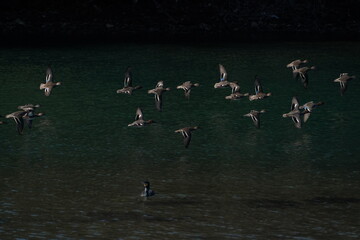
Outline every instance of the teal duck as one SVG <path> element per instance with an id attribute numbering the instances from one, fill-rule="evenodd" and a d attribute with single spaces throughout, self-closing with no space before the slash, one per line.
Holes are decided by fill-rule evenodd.
<path id="1" fill-rule="evenodd" d="M 342 97 L 347 89 L 348 81 L 349 81 L 356 78 L 356 76 L 349 76 L 349 74 L 347 73 L 341 73 L 339 77 L 340 78 L 335 79 L 334 82 L 338 82 L 340 85 L 340 91 Z"/>
<path id="2" fill-rule="evenodd" d="M 292 63 L 287 64 L 287 68 L 292 68 L 292 70 L 298 69 L 300 65 L 308 62 L 309 61 L 305 59 L 305 60 L 298 59 L 291 62 Z"/>
<path id="3" fill-rule="evenodd" d="M 141 108 L 138 107 L 136 111 L 135 120 L 135 121 L 127 125 L 130 127 L 133 126 L 141 127 L 147 125 L 148 125 L 155 122 L 156 121 L 150 120 L 144 120 L 143 118 L 143 114 Z"/>
<path id="4" fill-rule="evenodd" d="M 308 87 L 309 76 L 308 78 L 308 71 L 313 70 L 314 70 L 317 68 L 314 66 L 310 67 L 306 67 L 298 68 L 294 70 L 293 71 L 293 75 L 295 79 L 296 79 L 300 78 L 302 83 L 305 89 L 306 88 Z"/>
<path id="5" fill-rule="evenodd" d="M 163 81 L 159 81 L 154 89 L 148 90 L 148 94 L 154 94 L 155 96 L 155 104 L 156 108 L 158 111 L 162 111 L 162 96 L 163 92 L 169 91 L 171 89 L 169 88 L 165 88 L 164 85 Z"/>
<path id="6" fill-rule="evenodd" d="M 191 132 L 197 129 L 199 129 L 198 125 L 193 127 L 185 127 L 174 131 L 177 133 L 181 133 L 182 135 L 184 140 L 184 144 L 185 148 L 188 148 L 189 145 L 191 140 L 191 136 L 192 136 Z"/>
<path id="7" fill-rule="evenodd" d="M 183 89 L 184 91 L 185 96 L 188 100 L 190 97 L 190 92 L 192 87 L 198 87 L 199 85 L 199 83 L 191 83 L 191 81 L 187 81 L 181 84 L 182 85 L 177 86 L 177 89 Z"/>
<path id="8" fill-rule="evenodd" d="M 141 194 L 141 197 L 149 197 L 155 195 L 155 192 L 151 189 L 150 188 L 150 183 L 149 181 L 145 181 L 143 182 L 144 190 Z"/>
<path id="9" fill-rule="evenodd" d="M 44 89 L 45 96 L 50 96 L 52 89 L 57 86 L 61 85 L 61 82 L 53 82 L 53 76 L 52 71 L 50 67 L 48 67 L 46 71 L 46 82 L 40 84 L 40 90 L 42 90 Z"/>
<path id="10" fill-rule="evenodd" d="M 299 109 L 300 106 L 299 105 L 298 99 L 295 97 L 292 98 L 291 107 L 290 109 L 291 111 L 287 113 L 282 115 L 284 118 L 287 117 L 291 117 L 294 124 L 296 128 L 300 128 L 302 127 L 301 116 L 302 115 Z"/>
<path id="11" fill-rule="evenodd" d="M 250 101 L 262 99 L 266 98 L 272 95 L 271 93 L 264 93 L 260 81 L 256 75 L 255 77 L 254 85 L 255 87 L 255 95 L 249 95 L 249 99 Z"/>
<path id="12" fill-rule="evenodd" d="M 261 113 L 265 113 L 267 111 L 263 110 L 258 111 L 256 110 L 251 110 L 250 112 L 244 115 L 244 116 L 248 117 L 252 117 L 251 118 L 256 128 L 260 128 L 260 115 Z"/>
<path id="13" fill-rule="evenodd" d="M 134 87 L 132 85 L 132 76 L 131 67 L 127 67 L 127 68 L 124 75 L 125 75 L 124 80 L 124 87 L 116 91 L 117 93 L 121 93 L 125 94 L 132 95 L 133 91 L 137 90 L 142 88 L 143 87 L 138 85 Z"/>

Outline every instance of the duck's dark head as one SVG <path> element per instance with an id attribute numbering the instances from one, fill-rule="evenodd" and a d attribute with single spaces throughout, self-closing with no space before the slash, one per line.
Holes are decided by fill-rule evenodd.
<path id="1" fill-rule="evenodd" d="M 144 181 L 143 184 L 146 189 L 149 189 L 150 187 L 150 182 L 148 181 Z"/>

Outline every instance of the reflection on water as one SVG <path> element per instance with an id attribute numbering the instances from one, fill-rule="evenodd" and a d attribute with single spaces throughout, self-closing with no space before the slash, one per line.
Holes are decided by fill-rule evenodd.
<path id="1" fill-rule="evenodd" d="M 359 239 L 358 216 L 360 205 L 360 174 L 357 120 L 360 112 L 354 108 L 359 101 L 355 92 L 359 85 L 355 80 L 345 96 L 341 97 L 331 81 L 339 74 L 333 65 L 329 56 L 337 56 L 337 66 L 355 71 L 360 68 L 358 59 L 360 47 L 357 43 L 315 43 L 309 44 L 273 43 L 269 44 L 242 44 L 230 46 L 127 45 L 119 46 L 85 46 L 81 48 L 46 49 L 17 49 L 1 50 L 0 69 L 1 97 L 0 114 L 5 115 L 25 103 L 39 103 L 45 116 L 35 120 L 33 129 L 25 129 L 23 136 L 17 135 L 14 122 L 0 126 L 1 139 L 0 146 L 2 156 L 0 162 L 1 189 L 0 230 L 1 239 L 228 239 Z M 260 75 L 266 89 L 274 93 L 270 98 L 251 102 L 245 98 L 238 101 L 228 101 L 224 97 L 230 93 L 228 89 L 214 89 L 213 85 L 218 79 L 218 63 L 226 65 L 231 80 L 238 81 L 243 92 L 253 92 L 253 79 L 255 74 Z M 302 101 L 326 101 L 325 105 L 316 109 L 302 129 L 296 129 L 290 119 L 282 119 L 281 114 L 289 111 L 289 102 L 295 94 Z M 312 73 L 308 90 L 295 82 L 285 65 L 291 60 L 305 57 L 320 67 Z M 48 98 L 38 89 L 49 61 L 53 64 L 55 79 L 64 83 Z M 144 87 L 131 96 L 116 94 L 115 90 L 122 86 L 123 70 L 129 65 L 133 66 L 134 81 Z M 173 89 L 164 96 L 164 111 L 160 113 L 155 110 L 153 97 L 145 92 L 153 87 L 159 79 Z M 141 106 L 147 119 L 153 119 L 158 123 L 142 128 L 128 128 L 127 124 L 134 120 L 135 109 Z M 194 132 L 189 148 L 185 150 L 181 135 L 173 132 L 178 128 L 196 125 L 202 128 Z M 175 89 L 183 81 L 199 82 L 201 86 L 193 90 L 190 100 L 184 99 L 183 92 Z M 261 117 L 261 129 L 256 129 L 250 119 L 242 116 L 252 109 L 267 109 Z M 147 199 L 140 198 L 143 180 L 149 180 L 156 195 Z"/>

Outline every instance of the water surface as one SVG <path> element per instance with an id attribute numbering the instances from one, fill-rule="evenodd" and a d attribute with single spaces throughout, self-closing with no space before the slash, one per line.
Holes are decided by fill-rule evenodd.
<path id="1" fill-rule="evenodd" d="M 65 47 L 0 49 L 0 114 L 4 115 L 16 111 L 18 105 L 37 102 L 46 116 L 36 119 L 32 129 L 25 129 L 23 135 L 18 135 L 13 121 L 2 118 L 8 124 L 0 125 L 1 143 L 0 174 L 1 178 L 0 239 L 255 239 L 359 239 L 360 181 L 360 150 L 358 146 L 359 92 L 360 83 L 356 79 L 350 82 L 348 90 L 341 98 L 338 84 L 332 82 L 342 71 L 359 76 L 360 62 L 360 44 L 352 42 L 320 43 L 298 43 L 182 45 L 142 44 L 96 45 Z M 213 85 L 219 78 L 218 63 L 225 65 L 231 81 L 238 81 L 242 92 L 253 93 L 253 76 L 258 75 L 266 92 L 272 92 L 272 96 L 263 100 L 250 102 L 247 98 L 231 102 L 223 97 L 230 94 L 230 89 L 214 89 Z M 282 118 L 282 114 L 288 112 L 292 96 L 297 96 L 302 104 L 308 101 L 324 101 L 325 105 L 317 108 L 302 129 L 296 129 L 290 119 Z M 297 58 L 308 59 L 310 66 L 315 65 L 317 70 L 309 73 L 309 88 L 305 89 L 292 78 L 291 71 L 284 66 Z M 124 70 L 128 65 L 132 66 L 134 84 L 144 86 L 131 96 L 116 94 L 116 90 L 122 87 Z M 153 95 L 146 94 L 160 79 L 173 90 L 164 94 L 163 112 L 156 112 Z M 54 89 L 48 98 L 39 89 L 40 82 L 44 82 L 46 67 L 51 64 L 55 81 L 61 81 L 62 85 Z M 183 148 L 181 135 L 173 132 L 178 128 L 196 125 L 202 128 L 195 131 L 189 149 Z M 142 128 L 130 128 L 126 125 L 134 120 L 136 109 L 141 106 L 145 119 L 154 119 L 156 124 Z M 260 130 L 256 129 L 249 118 L 242 117 L 252 109 L 265 109 Z M 193 89 L 189 100 L 185 99 L 183 92 L 175 87 L 185 81 L 199 82 L 201 86 Z M 146 200 L 139 197 L 142 187 L 141 180 L 149 180 L 157 194 Z"/>

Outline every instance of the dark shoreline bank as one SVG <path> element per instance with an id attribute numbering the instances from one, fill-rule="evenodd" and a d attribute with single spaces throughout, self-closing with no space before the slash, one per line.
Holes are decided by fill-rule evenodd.
<path id="1" fill-rule="evenodd" d="M 41 0 L 24 3 L 20 1 L 15 0 L 0 2 L 0 46 L 17 45 L 46 45 L 100 43 L 142 42 L 174 43 L 183 42 L 187 43 L 216 42 L 255 42 L 278 41 L 356 41 L 360 40 L 360 17 L 358 13 L 360 2 L 353 0 L 332 3 L 319 0 L 305 0 L 301 1 L 291 0 L 256 0 L 200 1 L 192 2 L 188 0 L 146 0 L 105 1 L 93 0 L 68 2 L 64 1 L 49 2 Z"/>

